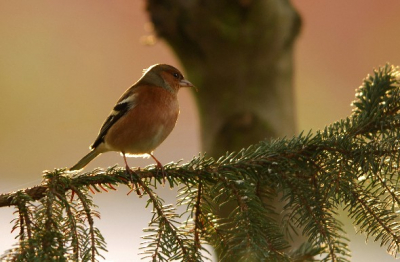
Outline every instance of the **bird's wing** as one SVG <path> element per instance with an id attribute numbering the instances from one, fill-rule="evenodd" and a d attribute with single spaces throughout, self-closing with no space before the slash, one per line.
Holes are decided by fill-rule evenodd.
<path id="1" fill-rule="evenodd" d="M 126 114 L 128 110 L 132 109 L 136 104 L 135 99 L 136 101 L 136 95 L 131 93 L 126 93 L 126 94 L 122 96 L 115 106 L 106 120 L 103 124 L 95 141 L 91 146 L 92 147 L 89 148 L 94 149 L 104 142 L 104 138 L 108 131 L 120 118 Z"/>

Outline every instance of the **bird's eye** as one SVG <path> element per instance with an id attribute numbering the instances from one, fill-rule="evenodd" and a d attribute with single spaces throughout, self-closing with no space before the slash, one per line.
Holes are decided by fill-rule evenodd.
<path id="1" fill-rule="evenodd" d="M 173 73 L 173 76 L 178 79 L 179 79 L 179 74 L 177 73 Z"/>

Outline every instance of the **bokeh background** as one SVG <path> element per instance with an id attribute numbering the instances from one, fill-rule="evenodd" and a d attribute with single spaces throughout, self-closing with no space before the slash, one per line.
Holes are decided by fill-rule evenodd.
<path id="1" fill-rule="evenodd" d="M 122 92 L 140 77 L 142 69 L 156 63 L 167 63 L 181 67 L 169 48 L 163 41 L 156 41 L 154 45 L 146 45 L 153 33 L 146 14 L 144 1 L 120 0 L 109 1 L 103 0 L 57 0 L 15 0 L 0 2 L 0 194 L 40 183 L 42 170 L 71 166 L 88 152 L 88 146 L 93 142 L 103 121 Z M 317 130 L 350 114 L 355 89 L 361 84 L 363 78 L 375 68 L 388 62 L 400 66 L 400 1 L 395 0 L 311 1 L 291 0 L 303 18 L 302 31 L 295 48 L 295 84 L 298 130 Z M 146 199 L 140 199 L 134 194 L 126 195 L 128 188 L 120 187 L 117 192 L 96 194 L 94 198 L 103 217 L 95 222 L 105 236 L 109 251 L 105 256 L 107 261 L 139 261 L 138 250 L 142 228 L 147 226 L 151 210 L 145 209 Z M 155 153 L 159 160 L 164 163 L 181 160 L 188 161 L 200 151 L 197 113 L 192 93 L 187 89 L 180 91 L 181 115 L 174 131 Z M 355 234 L 352 226 L 347 221 L 346 228 L 351 239 L 352 261 L 393 261 L 378 244 L 371 241 L 366 245 L 364 236 Z M 14 242 L 15 233 L 10 235 L 13 208 L 0 208 L 0 252 L 10 248 Z M 87 168 L 104 167 L 118 163 L 122 165 L 122 158 L 116 153 L 108 153 L 93 161 Z M 132 166 L 144 166 L 153 163 L 150 159 L 129 159 Z M 165 188 L 158 191 L 170 201 L 174 201 L 174 192 Z"/>

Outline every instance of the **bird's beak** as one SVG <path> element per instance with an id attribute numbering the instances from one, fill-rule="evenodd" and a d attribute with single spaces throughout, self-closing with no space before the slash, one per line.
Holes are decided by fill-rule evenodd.
<path id="1" fill-rule="evenodd" d="M 183 80 L 180 80 L 179 85 L 181 87 L 191 87 L 195 89 L 197 92 L 197 89 L 192 83 L 185 79 L 181 79 Z"/>
<path id="2" fill-rule="evenodd" d="M 192 83 L 185 79 L 181 79 L 179 83 L 180 87 L 194 87 L 194 85 Z"/>

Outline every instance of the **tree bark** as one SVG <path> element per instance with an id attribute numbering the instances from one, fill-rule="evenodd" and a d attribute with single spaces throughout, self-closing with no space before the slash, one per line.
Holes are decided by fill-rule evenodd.
<path id="1" fill-rule="evenodd" d="M 157 35 L 167 41 L 183 64 L 188 77 L 200 89 L 195 95 L 200 113 L 202 146 L 209 156 L 219 156 L 228 151 L 235 151 L 264 139 L 294 135 L 296 130 L 295 111 L 293 88 L 293 42 L 299 31 L 301 22 L 297 13 L 288 1 L 284 0 L 208 0 L 198 1 L 176 0 L 147 0 L 147 8 Z"/>

